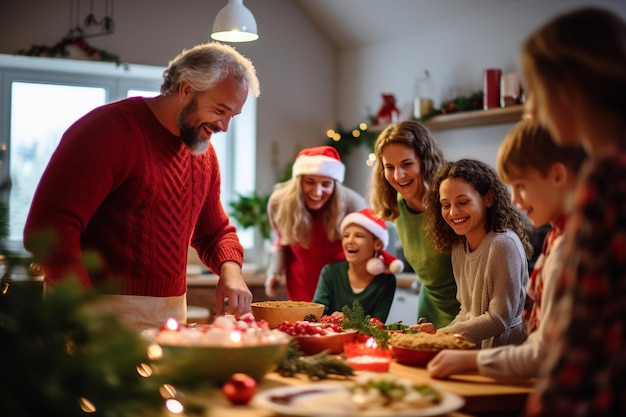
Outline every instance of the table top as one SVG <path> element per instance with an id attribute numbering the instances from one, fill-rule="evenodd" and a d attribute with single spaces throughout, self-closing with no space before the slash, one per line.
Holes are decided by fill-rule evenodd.
<path id="1" fill-rule="evenodd" d="M 459 411 L 445 414 L 445 417 L 469 417 L 485 415 L 512 416 L 519 415 L 529 394 L 534 386 L 534 380 L 501 381 L 475 374 L 458 375 L 446 380 L 432 380 L 424 368 L 401 365 L 393 361 L 390 368 L 390 373 L 400 378 L 407 378 L 417 383 L 430 383 L 448 392 L 456 394 L 464 398 L 466 404 Z M 222 393 L 218 390 L 214 390 L 208 394 L 204 400 L 209 407 L 207 415 L 216 416 L 227 415 L 231 417 L 277 417 L 277 413 L 259 407 L 252 403 L 248 405 L 231 405 Z M 295 377 L 283 377 L 273 372 L 267 375 L 259 384 L 258 391 L 280 387 L 305 385 L 313 383 L 328 384 L 329 381 L 314 382 L 302 375 Z"/>

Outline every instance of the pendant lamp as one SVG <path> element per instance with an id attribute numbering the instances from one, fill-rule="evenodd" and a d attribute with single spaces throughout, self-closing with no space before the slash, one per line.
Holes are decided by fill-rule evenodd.
<path id="1" fill-rule="evenodd" d="M 218 12 L 213 24 L 213 31 L 211 38 L 218 41 L 229 42 L 248 42 L 258 39 L 256 20 L 250 10 L 243 5 L 243 0 L 228 0 L 228 4 Z"/>

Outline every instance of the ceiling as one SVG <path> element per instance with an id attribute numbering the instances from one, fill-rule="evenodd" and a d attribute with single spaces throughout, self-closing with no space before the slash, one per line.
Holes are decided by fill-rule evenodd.
<path id="1" fill-rule="evenodd" d="M 294 0 L 331 41 L 341 49 L 350 49 L 398 39 L 434 29 L 466 19 L 492 12 L 496 9 L 508 7 L 523 0 L 361 0 Z"/>

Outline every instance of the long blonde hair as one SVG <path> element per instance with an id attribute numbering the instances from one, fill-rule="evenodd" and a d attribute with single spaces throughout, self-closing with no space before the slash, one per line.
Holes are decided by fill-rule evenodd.
<path id="1" fill-rule="evenodd" d="M 305 248 L 309 248 L 313 216 L 306 206 L 301 184 L 303 176 L 298 176 L 287 181 L 277 184 L 268 203 L 268 211 L 271 225 L 278 235 L 281 245 L 297 244 Z M 335 179 L 333 192 L 327 202 L 321 210 L 323 210 L 325 232 L 330 241 L 335 241 L 341 239 L 340 224 L 348 209 L 345 187 Z"/>
<path id="2" fill-rule="evenodd" d="M 372 173 L 370 202 L 374 215 L 388 221 L 394 221 L 400 214 L 397 199 L 397 192 L 385 178 L 385 172 L 382 160 L 384 147 L 389 144 L 396 143 L 408 146 L 414 150 L 421 163 L 422 191 L 422 199 L 430 188 L 435 175 L 438 170 L 445 162 L 443 153 L 427 128 L 415 121 L 404 121 L 388 126 L 377 138 L 374 145 L 374 152 L 377 160 Z"/>

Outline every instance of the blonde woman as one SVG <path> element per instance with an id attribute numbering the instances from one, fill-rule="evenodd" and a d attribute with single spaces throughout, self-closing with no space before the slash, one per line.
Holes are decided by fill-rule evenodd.
<path id="1" fill-rule="evenodd" d="M 349 213 L 366 208 L 366 203 L 362 196 L 342 184 L 346 168 L 335 148 L 328 146 L 303 149 L 297 156 L 293 166 L 291 179 L 278 185 L 270 197 L 268 204 L 268 213 L 270 224 L 276 235 L 276 243 L 267 272 L 265 287 L 267 296 L 275 299 L 277 287 L 285 276 L 287 296 L 291 301 L 312 301 L 322 268 L 326 264 L 345 259 L 342 248 L 340 226 L 342 220 Z"/>

